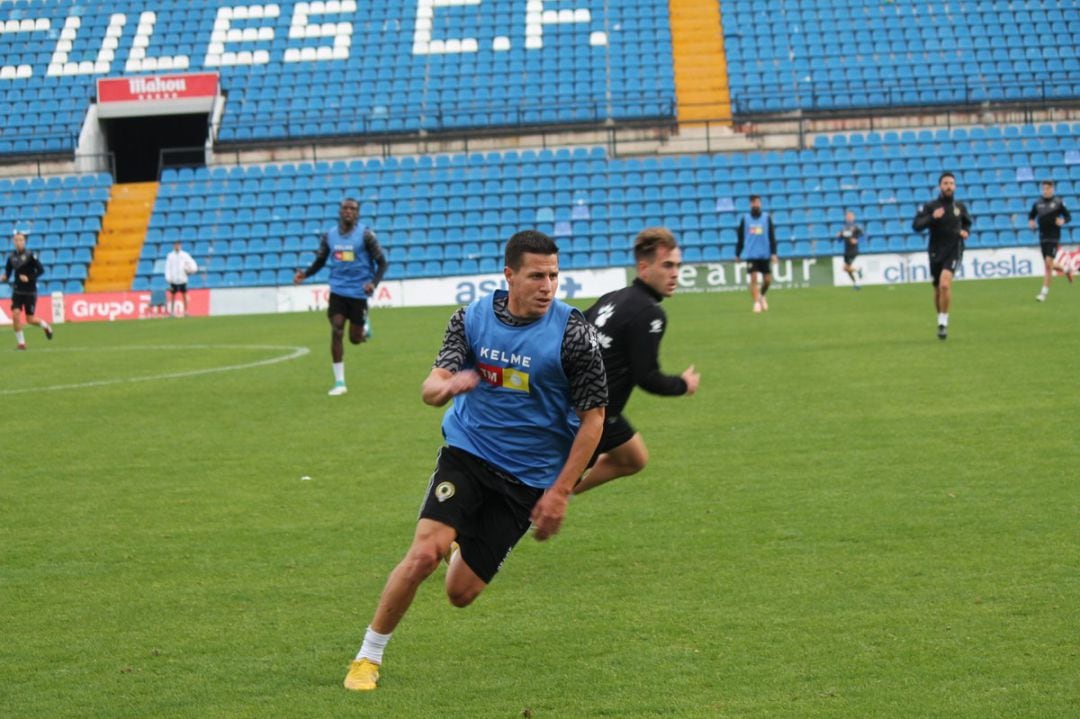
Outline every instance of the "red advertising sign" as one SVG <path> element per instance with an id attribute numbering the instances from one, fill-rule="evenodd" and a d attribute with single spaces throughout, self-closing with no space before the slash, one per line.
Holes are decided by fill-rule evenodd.
<path id="1" fill-rule="evenodd" d="M 215 97 L 218 93 L 219 77 L 216 73 L 192 73 L 186 74 L 116 78 L 102 78 L 98 80 L 98 103 L 169 100 Z"/>
<path id="2" fill-rule="evenodd" d="M 219 92 L 219 75 L 215 73 L 181 73 L 165 75 L 98 79 L 98 115 L 103 118 L 146 115 L 209 112 Z"/>
<path id="3" fill-rule="evenodd" d="M 164 309 L 155 307 L 151 304 L 151 291 L 139 292 L 76 294 L 64 295 L 64 322 L 107 321 L 150 318 L 165 316 Z M 209 316 L 209 290 L 193 290 L 188 292 L 187 316 Z M 51 294 L 39 295 L 35 315 L 53 323 L 56 319 Z M 1 300 L 0 305 L 0 324 L 6 325 L 12 322 L 10 300 Z"/>

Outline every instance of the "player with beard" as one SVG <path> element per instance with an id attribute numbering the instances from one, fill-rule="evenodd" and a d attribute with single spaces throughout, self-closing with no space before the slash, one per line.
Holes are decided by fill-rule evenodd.
<path id="1" fill-rule="evenodd" d="M 919 208 L 912 225 L 914 232 L 929 230 L 929 243 L 928 247 L 930 270 L 933 280 L 935 304 L 938 315 L 938 338 L 944 341 L 948 335 L 949 312 L 952 294 L 951 289 L 953 276 L 961 264 L 965 241 L 969 236 L 973 221 L 964 203 L 955 199 L 956 180 L 952 172 L 943 172 L 939 178 L 939 196 Z"/>

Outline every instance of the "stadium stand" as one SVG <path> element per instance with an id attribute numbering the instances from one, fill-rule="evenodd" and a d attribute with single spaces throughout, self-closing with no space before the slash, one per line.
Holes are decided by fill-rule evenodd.
<path id="1" fill-rule="evenodd" d="M 818 110 L 870 115 L 878 108 L 898 109 L 1080 97 L 1078 44 L 1080 5 L 1022 0 L 1006 3 L 833 0 L 768 5 L 741 0 L 617 0 L 553 3 L 416 0 L 412 2 L 333 0 L 235 5 L 215 0 L 71 4 L 70 0 L 17 0 L 0 4 L 0 97 L 9 109 L 0 119 L 0 159 L 16 163 L 24 153 L 72 153 L 99 77 L 210 70 L 220 72 L 227 99 L 215 139 L 233 147 L 268 141 L 303 144 L 341 138 L 447 129 L 469 137 L 494 129 L 621 120 L 680 121 L 680 128 L 720 115 Z M 1080 124 L 1060 123 L 818 134 L 806 150 L 614 157 L 601 147 L 501 151 L 369 158 L 165 169 L 158 185 L 115 185 L 108 174 L 0 180 L 0 220 L 31 231 L 31 245 L 50 268 L 43 290 L 159 289 L 164 255 L 178 238 L 203 266 L 191 282 L 195 288 L 283 284 L 312 257 L 318 234 L 334 221 L 341 197 L 353 195 L 390 254 L 392 279 L 499 271 L 502 241 L 522 226 L 535 226 L 559 240 L 565 269 L 629 265 L 626 243 L 641 226 L 663 224 L 679 233 L 688 262 L 732 260 L 737 219 L 751 192 L 762 194 L 778 225 L 781 256 L 830 256 L 842 209 L 853 209 L 868 231 L 864 253 L 921 249 L 926 240 L 909 232 L 915 205 L 932 194 L 940 169 L 953 169 L 977 220 L 972 247 L 1028 244 L 1025 214 L 1035 180 L 1054 176 L 1063 196 L 1080 188 Z M 1061 28 L 1030 44 L 1032 27 Z M 916 82 L 928 74 L 936 78 L 932 90 Z"/>
<path id="2" fill-rule="evenodd" d="M 7 228 L 6 235 L 17 228 L 27 234 L 29 248 L 37 254 L 48 270 L 40 285 L 41 291 L 81 292 L 87 277 L 112 184 L 111 176 L 104 173 L 90 174 L 24 178 L 0 178 L 0 225 Z M 10 295 L 10 284 L 0 285 L 0 299 Z"/>
<path id="3" fill-rule="evenodd" d="M 499 270 L 502 242 L 521 226 L 534 226 L 554 236 L 563 250 L 562 267 L 570 269 L 628 265 L 628 241 L 642 226 L 663 224 L 679 232 L 689 262 L 733 259 L 736 223 L 750 193 L 761 193 L 777 224 L 781 256 L 827 256 L 839 251 L 833 239 L 845 208 L 852 208 L 867 228 L 866 253 L 923 249 L 926 238 L 911 233 L 910 222 L 918 203 L 932 196 L 941 168 L 959 168 L 959 195 L 969 203 L 977 223 L 970 247 L 1027 245 L 1026 214 L 1035 178 L 1054 177 L 1063 196 L 1080 186 L 1080 124 L 1050 124 L 821 135 L 808 150 L 637 158 L 610 158 L 601 147 L 541 150 L 170 170 L 165 173 L 138 269 L 135 288 L 151 288 L 161 275 L 155 268 L 177 237 L 206 269 L 194 286 L 231 286 L 288 283 L 296 268 L 309 262 L 319 234 L 335 220 L 339 200 L 348 195 L 360 199 L 362 220 L 376 230 L 392 261 L 389 277 L 408 278 Z"/>
<path id="4" fill-rule="evenodd" d="M 72 4 L 67 0 L 21 0 L 0 5 L 0 98 L 6 109 L 0 124 L 0 153 L 71 152 L 94 94 L 96 78 L 170 72 L 216 71 L 228 98 L 216 140 L 226 143 L 367 134 L 582 122 L 674 116 L 675 101 L 670 30 L 666 5 L 642 0 L 613 0 L 576 9 L 543 9 L 543 3 L 458 3 L 447 6 L 428 0 L 405 4 L 392 0 L 373 0 L 360 7 L 355 0 L 250 4 L 180 0 Z"/>
<path id="5" fill-rule="evenodd" d="M 1071 97 L 1080 96 L 1080 57 L 1076 40 L 1080 33 L 1080 7 L 1075 3 L 1033 1 L 1001 2 L 889 2 L 861 0 L 833 0 L 785 3 L 781 6 L 747 0 L 720 0 L 732 102 L 736 113 L 747 113 L 957 104 Z"/>

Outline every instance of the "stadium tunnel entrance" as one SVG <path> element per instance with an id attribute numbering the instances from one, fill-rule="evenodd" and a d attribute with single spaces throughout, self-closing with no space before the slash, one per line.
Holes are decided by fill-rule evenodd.
<path id="1" fill-rule="evenodd" d="M 161 115 L 109 118 L 100 120 L 105 137 L 107 149 L 115 156 L 115 181 L 120 183 L 157 181 L 161 170 L 167 167 L 196 166 L 206 165 L 205 151 L 209 130 L 209 115 L 205 113 Z"/>

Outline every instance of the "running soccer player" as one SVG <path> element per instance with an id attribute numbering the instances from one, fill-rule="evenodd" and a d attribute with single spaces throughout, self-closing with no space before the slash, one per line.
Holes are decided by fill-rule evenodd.
<path id="1" fill-rule="evenodd" d="M 332 366 L 335 383 L 327 394 L 333 396 L 346 395 L 343 340 L 346 320 L 349 324 L 349 341 L 356 346 L 370 338 L 370 326 L 368 320 L 368 299 L 384 276 L 388 264 L 373 231 L 367 227 L 358 225 L 359 205 L 355 199 L 347 198 L 340 203 L 338 224 L 323 234 L 315 261 L 305 270 L 298 270 L 294 278 L 294 284 L 299 284 L 319 271 L 330 261 L 328 318 L 332 329 L 331 346 Z"/>
<path id="2" fill-rule="evenodd" d="M 454 400 L 441 421 L 446 445 L 440 450 L 409 551 L 389 576 L 358 653 L 343 684 L 348 690 L 367 691 L 376 689 L 387 642 L 409 608 L 419 587 L 449 555 L 444 591 L 454 606 L 467 607 L 495 577 L 505 558 L 533 523 L 535 540 L 543 541 L 559 532 L 574 484 L 584 471 L 602 433 L 607 393 L 603 359 L 592 328 L 579 311 L 554 298 L 559 285 L 556 243 L 540 232 L 528 230 L 516 233 L 506 245 L 504 275 L 509 290 L 499 290 L 452 314 L 442 347 L 422 388 L 422 401 L 439 408 Z M 455 540 L 460 548 L 449 556 Z"/>
<path id="3" fill-rule="evenodd" d="M 766 296 L 772 280 L 771 264 L 777 262 L 777 244 L 774 224 L 769 213 L 763 211 L 761 197 L 757 195 L 750 195 L 750 212 L 744 215 L 737 228 L 736 262 L 740 260 L 745 250 L 753 305 L 753 312 L 758 313 L 769 310 Z M 759 288 L 759 274 L 762 280 Z"/>
<path id="4" fill-rule="evenodd" d="M 1044 283 L 1035 300 L 1042 302 L 1046 301 L 1054 271 L 1063 272 L 1071 284 L 1073 277 L 1073 267 L 1064 267 L 1055 262 L 1061 239 L 1061 227 L 1071 221 L 1071 215 L 1060 197 L 1055 195 L 1055 183 L 1051 180 L 1044 180 L 1041 185 L 1041 196 L 1033 205 L 1029 213 L 1029 228 L 1038 230 L 1041 252 L 1044 259 Z"/>
<path id="5" fill-rule="evenodd" d="M 46 271 L 35 254 L 26 249 L 27 238 L 25 234 L 17 230 L 13 236 L 14 251 L 9 254 L 0 283 L 6 282 L 11 278 L 13 283 L 11 303 L 13 326 L 17 344 L 16 350 L 27 350 L 23 327 L 27 324 L 40 326 L 48 340 L 53 339 L 53 331 L 49 323 L 35 316 L 37 297 L 37 279 Z M 22 320 L 25 312 L 25 322 Z"/>
<path id="6" fill-rule="evenodd" d="M 859 253 L 859 241 L 865 234 L 863 228 L 856 221 L 855 213 L 851 210 L 847 210 L 845 214 L 845 221 L 843 227 L 837 235 L 837 239 L 843 242 L 843 269 L 851 279 L 855 290 L 860 290 L 859 281 L 862 275 L 862 271 L 854 267 L 854 262 Z"/>
<path id="7" fill-rule="evenodd" d="M 948 335 L 949 311 L 951 303 L 951 287 L 954 274 L 961 263 L 965 241 L 968 237 L 973 221 L 965 205 L 955 198 L 956 180 L 952 172 L 943 172 L 939 178 L 939 196 L 933 200 L 920 206 L 912 224 L 913 230 L 917 232 L 929 229 L 929 240 L 928 249 L 930 270 L 933 281 L 938 330 L 937 335 L 940 340 L 945 340 Z"/>
<path id="8" fill-rule="evenodd" d="M 596 327 L 608 379 L 609 401 L 603 433 L 590 470 L 575 487 L 574 493 L 579 494 L 606 482 L 641 471 L 647 464 L 648 452 L 640 433 L 635 430 L 623 412 L 635 385 L 651 393 L 666 396 L 694 395 L 701 377 L 692 364 L 679 376 L 663 374 L 659 364 L 659 348 L 668 321 L 660 303 L 676 291 L 681 258 L 681 253 L 670 230 L 660 227 L 642 229 L 635 239 L 634 248 L 637 276 L 630 286 L 603 296 L 585 312 L 586 318 Z"/>

